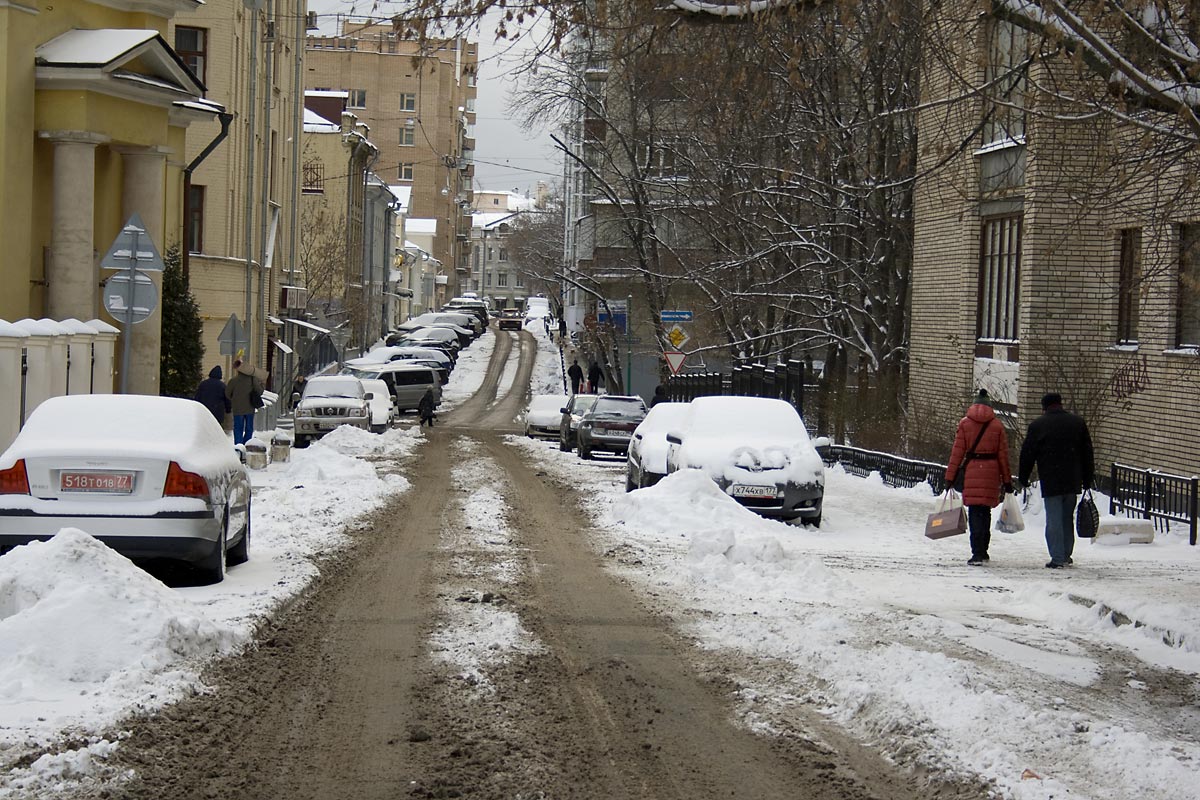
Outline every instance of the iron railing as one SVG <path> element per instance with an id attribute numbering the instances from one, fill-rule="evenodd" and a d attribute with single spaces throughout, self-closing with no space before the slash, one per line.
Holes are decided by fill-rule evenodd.
<path id="1" fill-rule="evenodd" d="M 807 370 L 806 362 L 791 360 L 771 366 L 761 363 L 734 367 L 730 374 L 714 373 L 695 373 L 675 376 L 667 381 L 667 398 L 674 402 L 687 402 L 697 397 L 728 395 L 765 397 L 784 400 L 792 404 L 803 418 Z"/>
<path id="2" fill-rule="evenodd" d="M 1189 543 L 1196 546 L 1198 522 L 1200 515 L 1200 478 L 1180 476 L 1114 463 L 1111 468 L 1107 490 L 1110 497 L 1109 514 L 1123 513 L 1127 516 L 1136 516 L 1154 521 L 1156 529 L 1169 531 L 1172 522 L 1189 526 Z"/>
<path id="3" fill-rule="evenodd" d="M 841 464 L 845 471 L 855 475 L 865 477 L 876 471 L 887 486 L 909 488 L 928 482 L 934 494 L 940 494 L 947 488 L 944 477 L 947 466 L 942 464 L 905 458 L 889 454 L 842 445 L 830 445 L 817 448 L 826 465 Z"/>

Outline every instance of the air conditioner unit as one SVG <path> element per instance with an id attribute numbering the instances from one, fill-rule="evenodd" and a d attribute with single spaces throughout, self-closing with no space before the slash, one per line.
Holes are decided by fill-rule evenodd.
<path id="1" fill-rule="evenodd" d="M 280 308 L 290 310 L 300 310 L 306 308 L 308 301 L 308 291 L 305 287 L 287 286 L 281 286 Z"/>
<path id="2" fill-rule="evenodd" d="M 318 27 L 318 16 L 316 11 L 308 11 L 306 18 L 306 28 L 309 30 L 316 30 Z"/>

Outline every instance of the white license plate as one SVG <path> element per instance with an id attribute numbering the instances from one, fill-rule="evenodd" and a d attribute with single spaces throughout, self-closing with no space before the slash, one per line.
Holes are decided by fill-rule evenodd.
<path id="1" fill-rule="evenodd" d="M 730 489 L 730 494 L 735 497 L 770 498 L 776 497 L 776 488 L 771 486 L 747 485 L 733 485 Z"/>
<path id="2" fill-rule="evenodd" d="M 80 472 L 72 471 L 60 473 L 60 491 L 67 493 L 128 494 L 133 492 L 133 472 Z"/>

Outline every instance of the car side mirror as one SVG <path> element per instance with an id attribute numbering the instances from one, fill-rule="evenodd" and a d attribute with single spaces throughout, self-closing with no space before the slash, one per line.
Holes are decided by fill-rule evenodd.
<path id="1" fill-rule="evenodd" d="M 682 445 L 682 440 L 680 436 L 671 432 L 666 435 L 666 439 L 670 444 Z"/>
<path id="2" fill-rule="evenodd" d="M 369 392 L 365 394 L 365 399 L 369 401 L 375 398 L 373 397 L 375 396 L 373 392 Z"/>
<path id="3" fill-rule="evenodd" d="M 642 440 L 643 438 L 643 434 L 639 433 L 634 433 L 634 435 L 633 435 L 635 439 Z"/>
<path id="4" fill-rule="evenodd" d="M 564 414 L 568 413 L 568 411 L 566 407 L 562 407 L 564 408 L 560 408 L 560 413 Z"/>
<path id="5" fill-rule="evenodd" d="M 831 440 L 826 436 L 821 436 L 813 439 L 811 444 L 816 448 L 827 447 L 831 445 Z"/>

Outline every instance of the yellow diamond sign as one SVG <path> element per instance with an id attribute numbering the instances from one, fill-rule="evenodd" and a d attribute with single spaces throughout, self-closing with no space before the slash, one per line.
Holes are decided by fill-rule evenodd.
<path id="1" fill-rule="evenodd" d="M 690 336 L 676 323 L 666 334 L 668 340 L 674 348 L 678 349 L 682 347 L 686 342 L 690 340 Z"/>

